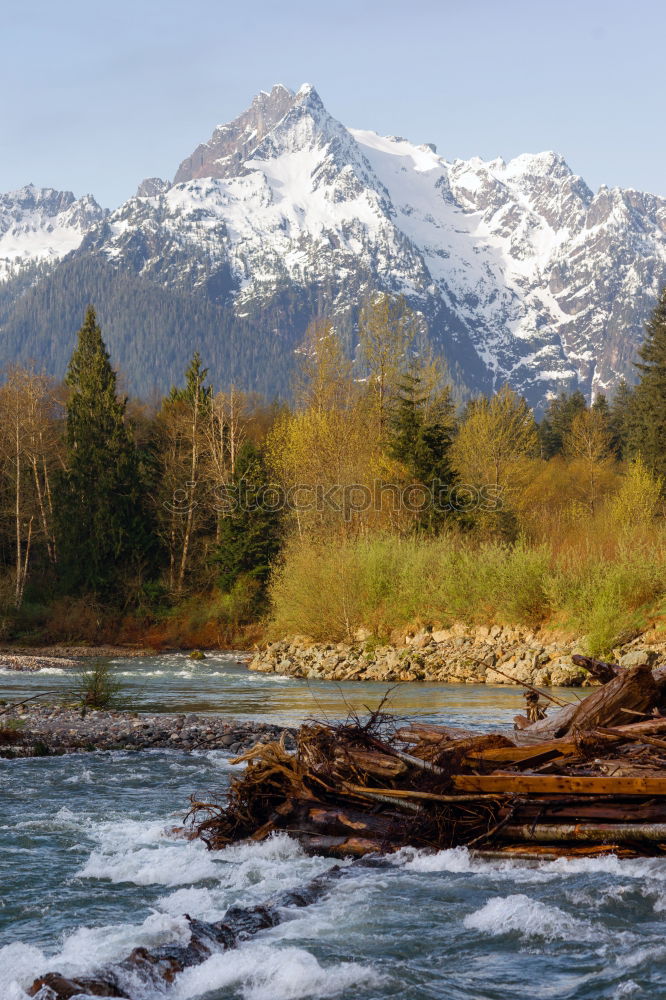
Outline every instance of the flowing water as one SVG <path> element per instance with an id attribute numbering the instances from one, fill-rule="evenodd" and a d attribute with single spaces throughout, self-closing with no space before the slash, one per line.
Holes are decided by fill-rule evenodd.
<path id="1" fill-rule="evenodd" d="M 352 878 L 333 884 L 327 897 L 232 951 L 221 953 L 178 977 L 173 987 L 147 1000 L 295 1000 L 334 997 L 344 1000 L 535 1000 L 600 1000 L 604 998 L 666 998 L 666 863 L 658 860 L 579 859 L 537 863 L 483 860 L 461 848 L 432 854 L 403 850 L 386 870 L 360 869 Z M 325 858 L 308 858 L 286 837 L 215 853 L 173 835 L 191 793 L 220 794 L 232 771 L 224 752 L 149 751 L 88 754 L 0 762 L 0 1000 L 25 1000 L 25 988 L 39 972 L 57 969 L 68 975 L 90 971 L 141 944 L 150 945 L 187 937 L 183 914 L 218 920 L 230 904 L 260 902 L 278 889 L 299 885 L 334 863 Z M 193 665 L 180 655 L 116 662 L 115 668 L 140 709 L 221 711 L 240 716 L 292 723 L 310 715 L 346 715 L 347 705 L 376 704 L 384 686 L 313 684 L 249 673 L 227 654 Z M 393 709 L 403 715 L 443 720 L 481 729 L 508 723 L 522 703 L 517 690 L 404 684 L 394 693 Z M 0 673 L 0 698 L 66 688 L 70 677 L 62 671 L 29 675 Z"/>

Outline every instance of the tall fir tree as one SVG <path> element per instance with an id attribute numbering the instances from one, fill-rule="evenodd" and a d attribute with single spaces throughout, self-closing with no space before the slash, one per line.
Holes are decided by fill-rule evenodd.
<path id="1" fill-rule="evenodd" d="M 640 454 L 647 465 L 657 476 L 666 477 L 666 291 L 665 287 L 647 325 L 646 337 L 639 351 L 640 361 L 635 364 L 640 373 L 640 380 L 635 390 L 631 412 L 631 425 L 629 435 L 629 449 L 632 455 Z"/>
<path id="2" fill-rule="evenodd" d="M 250 442 L 246 442 L 240 449 L 233 481 L 238 505 L 221 519 L 219 541 L 214 558 L 218 568 L 218 581 L 222 591 L 229 592 L 242 576 L 257 585 L 257 601 L 261 605 L 272 565 L 280 550 L 282 521 L 281 511 L 272 509 L 273 491 L 266 489 L 269 485 L 267 469 L 260 450 Z"/>
<path id="3" fill-rule="evenodd" d="M 564 393 L 550 400 L 542 420 L 539 426 L 539 438 L 542 457 L 548 459 L 562 453 L 566 436 L 570 431 L 574 420 L 577 415 L 587 409 L 586 399 L 581 391 L 577 390 L 570 394 Z"/>
<path id="4" fill-rule="evenodd" d="M 126 399 L 118 397 L 116 374 L 112 367 L 93 308 L 89 307 L 68 367 L 66 382 L 70 392 L 66 407 L 66 469 L 56 483 L 56 510 L 60 575 L 67 592 L 92 593 L 104 598 L 117 597 L 128 576 L 140 568 L 150 544 L 149 527 L 142 500 L 140 467 L 132 437 L 125 420 Z"/>
<path id="5" fill-rule="evenodd" d="M 211 386 L 206 386 L 205 382 L 208 375 L 208 368 L 203 368 L 199 352 L 195 351 L 185 373 L 185 385 L 181 387 L 172 386 L 168 398 L 168 402 L 181 402 L 196 407 L 199 413 L 210 405 L 213 391 Z"/>
<path id="6" fill-rule="evenodd" d="M 417 371 L 411 369 L 399 382 L 397 398 L 393 405 L 389 427 L 388 452 L 391 457 L 402 463 L 415 481 L 433 488 L 439 501 L 444 501 L 446 490 L 453 482 L 454 476 L 450 463 L 449 454 L 455 427 L 454 407 L 448 386 L 443 388 L 426 416 L 425 412 L 427 400 L 422 392 L 421 379 Z M 438 503 L 423 513 L 419 521 L 421 527 L 434 531 L 443 517 Z"/>
<path id="7" fill-rule="evenodd" d="M 634 405 L 634 390 L 623 377 L 615 389 L 611 401 L 608 419 L 608 428 L 611 438 L 611 445 L 613 452 L 618 460 L 623 460 L 629 457 Z"/>

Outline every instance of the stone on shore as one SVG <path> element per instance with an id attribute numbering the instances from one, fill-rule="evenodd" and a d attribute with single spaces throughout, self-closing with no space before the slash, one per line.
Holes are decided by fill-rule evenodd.
<path id="1" fill-rule="evenodd" d="M 251 670 L 309 679 L 374 681 L 390 683 L 416 681 L 439 683 L 504 684 L 530 684 L 538 687 L 594 685 L 594 681 L 587 672 L 572 663 L 572 654 L 582 652 L 581 640 L 558 639 L 546 630 L 495 626 L 469 627 L 458 623 L 446 629 L 422 630 L 407 634 L 401 645 L 377 645 L 364 630 L 357 630 L 353 643 L 313 643 L 307 637 L 297 636 L 273 642 L 257 651 L 249 666 Z M 666 642 L 642 636 L 613 651 L 613 659 L 624 667 L 646 662 L 653 667 L 660 661 L 666 662 Z"/>
<path id="2" fill-rule="evenodd" d="M 291 730 L 269 723 L 234 720 L 229 717 L 193 714 L 149 714 L 104 710 L 88 710 L 83 715 L 80 709 L 48 705 L 22 705 L 13 708 L 0 719 L 0 757 L 8 758 L 53 755 L 86 751 L 164 749 L 242 752 L 261 741 L 279 739 L 284 733 L 287 747 L 291 740 Z"/>

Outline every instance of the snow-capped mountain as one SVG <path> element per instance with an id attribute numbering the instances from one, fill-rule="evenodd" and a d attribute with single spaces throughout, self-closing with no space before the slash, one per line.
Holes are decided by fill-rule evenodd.
<path id="1" fill-rule="evenodd" d="M 18 190 L 0 196 L 0 281 L 5 281 L 14 276 L 24 267 L 40 262 L 55 262 L 79 246 L 83 238 L 106 214 L 90 194 L 76 200 L 71 192 L 58 191 L 48 188 L 40 189 L 31 184 Z"/>
<path id="2" fill-rule="evenodd" d="M 376 289 L 404 294 L 425 319 L 432 340 L 461 380 L 475 391 L 487 391 L 508 381 L 538 407 L 550 393 L 579 387 L 589 395 L 612 388 L 622 374 L 628 374 L 647 318 L 666 275 L 666 199 L 630 190 L 601 188 L 595 195 L 556 153 L 525 154 L 511 161 L 446 160 L 432 146 L 345 127 L 328 113 L 314 89 L 306 84 L 296 94 L 279 85 L 255 98 L 250 108 L 232 123 L 221 126 L 180 165 L 172 184 L 153 177 L 141 184 L 135 196 L 105 218 L 94 218 L 72 259 L 93 260 L 167 291 L 196 295 L 225 311 L 227 326 L 253 339 L 253 364 L 261 370 L 262 345 L 279 335 L 286 371 L 310 317 L 329 314 L 354 343 L 354 321 L 364 296 Z"/>

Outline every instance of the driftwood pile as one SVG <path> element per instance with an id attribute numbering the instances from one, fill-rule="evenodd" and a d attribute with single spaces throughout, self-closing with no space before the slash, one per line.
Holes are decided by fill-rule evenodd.
<path id="1" fill-rule="evenodd" d="M 449 727 L 414 723 L 403 725 L 378 710 L 363 724 L 357 717 L 337 725 L 313 723 L 302 726 L 296 735 L 296 752 L 288 752 L 282 742 L 259 745 L 235 760 L 248 766 L 233 780 L 226 805 L 193 801 L 190 817 L 195 833 L 215 850 L 240 839 L 263 840 L 275 831 L 286 831 L 310 851 L 343 857 L 395 851 L 404 845 L 438 849 L 462 845 L 507 853 L 590 853 L 612 850 L 625 854 L 666 852 L 666 667 L 652 671 L 647 665 L 625 669 L 579 656 L 577 662 L 603 683 L 584 699 L 565 704 L 548 694 L 530 689 L 527 694 L 528 715 L 516 717 L 514 732 L 481 734 Z M 559 705 L 544 716 L 541 697 Z"/>

